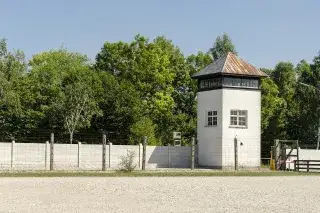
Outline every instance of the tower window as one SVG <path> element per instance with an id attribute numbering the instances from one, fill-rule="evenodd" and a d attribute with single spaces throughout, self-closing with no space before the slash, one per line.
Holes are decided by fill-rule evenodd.
<path id="1" fill-rule="evenodd" d="M 229 77 L 225 77 L 224 80 L 223 85 L 225 86 L 232 87 L 249 88 L 258 89 L 259 87 L 259 81 L 258 79 L 242 78 Z"/>
<path id="2" fill-rule="evenodd" d="M 213 111 L 209 110 L 211 111 L 206 111 L 206 126 L 208 127 L 213 126 L 217 126 L 217 111 Z"/>
<path id="3" fill-rule="evenodd" d="M 221 87 L 222 83 L 221 77 L 217 77 L 219 78 L 207 79 L 205 79 L 200 81 L 200 89 L 204 90 L 209 89 L 218 88 L 216 87 Z"/>
<path id="4" fill-rule="evenodd" d="M 246 128 L 247 126 L 247 110 L 231 110 L 230 113 L 230 126 L 233 127 L 239 127 Z"/>

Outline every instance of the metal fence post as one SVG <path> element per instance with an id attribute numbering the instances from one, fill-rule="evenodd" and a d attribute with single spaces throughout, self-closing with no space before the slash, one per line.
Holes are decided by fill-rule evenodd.
<path id="1" fill-rule="evenodd" d="M 238 168 L 238 142 L 237 144 L 238 141 L 236 137 L 234 139 L 234 148 L 235 154 L 234 152 L 235 156 L 234 155 L 235 158 L 235 169 L 237 172 Z"/>
<path id="2" fill-rule="evenodd" d="M 12 140 L 11 147 L 11 167 L 13 167 L 13 163 L 14 159 L 13 161 L 14 157 L 14 148 L 15 140 Z"/>
<path id="3" fill-rule="evenodd" d="M 193 170 L 195 165 L 195 137 L 192 137 L 191 146 L 191 170 Z"/>
<path id="4" fill-rule="evenodd" d="M 50 142 L 50 170 L 53 171 L 54 169 L 54 133 L 51 133 Z"/>
<path id="5" fill-rule="evenodd" d="M 142 170 L 145 170 L 146 164 L 146 152 L 147 140 L 147 136 L 144 136 L 143 139 L 143 149 L 142 164 Z"/>
<path id="6" fill-rule="evenodd" d="M 106 169 L 106 136 L 107 135 L 103 134 L 102 149 L 102 170 L 105 171 Z"/>

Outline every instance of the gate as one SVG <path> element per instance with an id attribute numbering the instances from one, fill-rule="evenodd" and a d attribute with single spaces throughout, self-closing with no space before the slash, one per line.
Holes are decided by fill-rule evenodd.
<path id="1" fill-rule="evenodd" d="M 290 157 L 295 157 L 298 161 L 299 159 L 299 141 L 297 140 L 275 140 L 275 142 L 273 148 L 272 147 L 273 152 L 272 156 L 273 156 L 275 163 L 276 170 L 286 170 L 286 164 L 289 158 L 290 159 L 292 158 Z M 295 155 L 292 153 L 295 148 L 297 150 Z M 287 149 L 289 149 L 289 153 L 287 153 Z"/>

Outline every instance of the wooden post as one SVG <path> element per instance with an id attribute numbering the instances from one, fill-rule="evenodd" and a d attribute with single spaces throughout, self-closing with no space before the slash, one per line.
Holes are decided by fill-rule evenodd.
<path id="1" fill-rule="evenodd" d="M 15 140 L 12 140 L 11 147 L 11 167 L 13 167 L 13 163 L 14 159 L 13 161 L 14 157 L 14 148 Z"/>
<path id="2" fill-rule="evenodd" d="M 107 135 L 103 134 L 102 147 L 102 171 L 105 171 L 106 169 L 106 136 Z"/>
<path id="3" fill-rule="evenodd" d="M 50 142 L 50 171 L 53 171 L 54 169 L 54 133 L 51 133 Z"/>
<path id="4" fill-rule="evenodd" d="M 81 142 L 78 142 L 78 147 L 77 160 L 77 165 L 79 169 L 80 167 L 80 163 L 81 149 Z"/>
<path id="5" fill-rule="evenodd" d="M 297 139 L 296 144 L 297 154 L 296 152 L 297 155 L 297 159 L 299 162 L 299 142 Z M 299 172 L 299 168 L 298 166 L 298 170 Z"/>
<path id="6" fill-rule="evenodd" d="M 191 146 L 191 170 L 193 170 L 195 165 L 195 139 L 196 138 L 192 137 Z"/>
<path id="7" fill-rule="evenodd" d="M 297 169 L 296 164 L 297 160 L 294 160 L 294 171 L 296 171 L 296 167 Z"/>
<path id="8" fill-rule="evenodd" d="M 237 139 L 235 136 L 234 141 L 234 153 L 235 151 L 234 155 L 235 159 L 234 158 L 235 164 L 235 169 L 237 172 L 238 168 L 238 146 Z"/>
<path id="9" fill-rule="evenodd" d="M 309 172 L 309 160 L 307 160 L 307 172 Z"/>
<path id="10" fill-rule="evenodd" d="M 147 136 L 144 136 L 143 139 L 143 149 L 142 164 L 142 170 L 145 170 L 146 162 L 146 152 L 147 140 Z"/>

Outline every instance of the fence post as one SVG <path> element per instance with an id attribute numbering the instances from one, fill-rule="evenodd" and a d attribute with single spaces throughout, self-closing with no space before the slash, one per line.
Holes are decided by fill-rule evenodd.
<path id="1" fill-rule="evenodd" d="M 141 151 L 142 145 L 143 144 L 139 143 L 139 168 L 141 168 Z"/>
<path id="2" fill-rule="evenodd" d="M 171 158 L 170 149 L 171 145 L 169 143 L 168 146 L 168 168 L 171 168 Z"/>
<path id="3" fill-rule="evenodd" d="M 105 171 L 106 169 L 106 134 L 103 134 L 102 149 L 102 170 Z"/>
<path id="4" fill-rule="evenodd" d="M 77 161 L 77 165 L 79 169 L 80 167 L 80 162 L 81 148 L 81 142 L 78 142 L 78 150 Z"/>
<path id="5" fill-rule="evenodd" d="M 275 152 L 274 150 L 275 154 L 274 152 L 275 156 L 274 154 L 275 164 L 275 169 L 278 170 L 279 158 L 280 150 L 280 146 L 279 141 L 277 138 L 275 141 L 275 146 L 274 144 L 275 148 Z"/>
<path id="6" fill-rule="evenodd" d="M 191 146 L 191 170 L 193 170 L 195 165 L 195 137 L 192 137 Z"/>
<path id="7" fill-rule="evenodd" d="M 146 152 L 147 140 L 147 136 L 144 136 L 143 139 L 143 149 L 142 164 L 142 170 L 145 170 L 146 164 Z"/>
<path id="8" fill-rule="evenodd" d="M 108 155 L 109 164 L 108 165 L 110 169 L 111 167 L 111 151 L 112 143 L 110 142 L 108 143 L 109 147 L 109 157 Z"/>
<path id="9" fill-rule="evenodd" d="M 46 141 L 45 144 L 45 170 L 47 170 L 47 165 L 48 157 L 48 153 L 49 141 Z"/>
<path id="10" fill-rule="evenodd" d="M 297 154 L 296 152 L 297 156 L 297 160 L 299 160 L 299 148 L 300 150 L 299 144 L 299 140 L 296 140 L 296 144 Z"/>
<path id="11" fill-rule="evenodd" d="M 15 140 L 12 140 L 11 147 L 11 167 L 13 167 L 13 163 L 14 159 L 13 161 L 14 155 L 14 148 Z"/>
<path id="12" fill-rule="evenodd" d="M 198 151 L 199 153 L 198 145 L 198 141 L 196 138 L 195 149 L 195 164 L 198 168 L 199 164 L 199 156 Z"/>
<path id="13" fill-rule="evenodd" d="M 50 142 L 50 171 L 53 171 L 54 169 L 54 133 L 51 133 Z"/>
<path id="14" fill-rule="evenodd" d="M 234 151 L 235 157 L 234 155 L 235 159 L 234 158 L 235 161 L 235 169 L 237 172 L 238 168 L 238 145 L 237 141 L 238 143 L 236 136 L 234 139 Z"/>
<path id="15" fill-rule="evenodd" d="M 309 160 L 307 160 L 307 172 L 309 172 Z"/>

